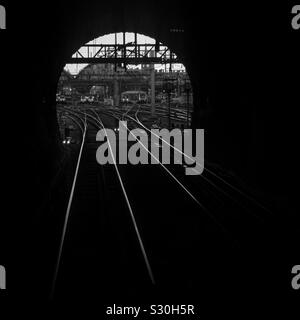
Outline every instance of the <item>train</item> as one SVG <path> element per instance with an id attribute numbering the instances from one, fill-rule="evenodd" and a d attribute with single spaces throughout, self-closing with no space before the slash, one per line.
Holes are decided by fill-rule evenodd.
<path id="1" fill-rule="evenodd" d="M 134 91 L 126 91 L 121 93 L 121 102 L 124 104 L 129 103 L 127 104 L 138 103 L 147 103 L 148 99 L 148 96 L 146 92 L 145 91 L 135 90 L 137 91 L 132 90 Z"/>

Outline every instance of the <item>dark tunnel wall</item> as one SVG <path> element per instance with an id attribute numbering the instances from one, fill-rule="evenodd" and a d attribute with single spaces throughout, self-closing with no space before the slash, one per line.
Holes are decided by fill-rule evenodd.
<path id="1" fill-rule="evenodd" d="M 62 156 L 62 151 L 58 142 L 58 128 L 56 119 L 55 98 L 57 82 L 66 59 L 83 44 L 103 34 L 122 31 L 139 32 L 158 39 L 182 56 L 192 81 L 194 92 L 195 110 L 193 116 L 193 127 L 206 129 L 205 146 L 207 158 L 235 172 L 268 192 L 287 193 L 286 178 L 290 173 L 281 169 L 293 170 L 288 155 L 294 134 L 292 122 L 296 98 L 293 93 L 288 95 L 283 85 L 292 80 L 279 62 L 288 57 L 282 55 L 281 47 L 285 41 L 287 25 L 273 22 L 279 14 L 286 16 L 287 7 L 264 6 L 260 4 L 218 4 L 202 2 L 196 6 L 193 1 L 169 2 L 116 1 L 112 2 L 96 1 L 72 2 L 48 1 L 41 3 L 25 3 L 15 9 L 19 13 L 9 17 L 9 25 L 16 42 L 10 44 L 9 57 L 17 62 L 8 72 L 8 84 L 13 83 L 15 74 L 22 74 L 22 80 L 17 93 L 31 106 L 19 110 L 21 121 L 19 125 L 24 135 L 24 153 L 28 162 L 28 172 L 36 171 L 36 194 L 41 198 L 59 166 Z M 172 29 L 184 29 L 184 33 L 169 32 Z M 24 29 L 14 29 L 14 25 L 23 25 Z M 12 87 L 8 85 L 8 92 L 14 94 Z M 274 174 L 277 181 L 274 185 Z"/>

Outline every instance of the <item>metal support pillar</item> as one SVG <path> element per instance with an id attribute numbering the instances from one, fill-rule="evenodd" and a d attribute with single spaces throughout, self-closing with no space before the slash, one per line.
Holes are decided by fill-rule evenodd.
<path id="1" fill-rule="evenodd" d="M 152 65 L 151 72 L 151 115 L 154 116 L 155 114 L 155 70 L 154 65 Z"/>
<path id="2" fill-rule="evenodd" d="M 116 77 L 114 80 L 114 106 L 117 107 L 119 106 L 119 83 Z"/>

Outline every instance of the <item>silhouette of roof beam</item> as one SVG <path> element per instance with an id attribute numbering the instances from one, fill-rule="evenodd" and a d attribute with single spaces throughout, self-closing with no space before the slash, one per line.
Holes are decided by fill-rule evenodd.
<path id="1" fill-rule="evenodd" d="M 160 46 L 160 50 L 156 52 L 154 44 L 136 44 L 131 42 L 126 44 L 88 44 L 81 47 L 72 57 L 67 60 L 67 63 L 98 63 L 96 64 L 105 63 L 114 63 L 137 64 L 149 64 L 153 63 L 157 64 L 180 63 L 180 59 L 165 46 Z M 91 52 L 93 49 L 94 53 Z"/>

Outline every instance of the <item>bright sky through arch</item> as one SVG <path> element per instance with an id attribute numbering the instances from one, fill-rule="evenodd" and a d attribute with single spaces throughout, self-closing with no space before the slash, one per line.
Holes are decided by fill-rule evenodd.
<path id="1" fill-rule="evenodd" d="M 111 33 L 97 38 L 87 43 L 88 44 L 115 44 L 115 33 Z M 77 75 L 81 70 L 85 68 L 88 64 L 66 64 L 64 69 L 74 75 Z M 156 40 L 155 39 L 141 34 L 137 34 L 137 40 L 138 44 L 155 44 Z M 172 71 L 186 71 L 183 64 L 172 64 Z M 130 32 L 126 32 L 126 43 L 130 42 L 134 42 L 134 33 Z M 117 44 L 123 44 L 123 33 L 117 33 Z M 160 70 L 164 70 L 166 65 L 155 64 L 155 69 Z M 128 65 L 128 68 L 141 68 L 141 65 Z M 169 69 L 169 65 L 167 65 L 167 70 Z M 162 43 L 159 44 L 163 45 Z"/>

